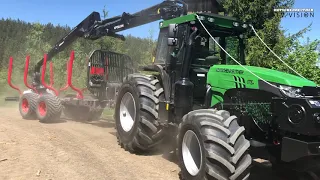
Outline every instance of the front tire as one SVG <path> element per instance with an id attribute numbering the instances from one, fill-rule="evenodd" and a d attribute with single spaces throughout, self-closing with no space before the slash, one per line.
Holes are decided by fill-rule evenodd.
<path id="1" fill-rule="evenodd" d="M 32 120 L 37 118 L 36 112 L 36 108 L 38 96 L 38 94 L 34 93 L 26 93 L 25 95 L 24 93 L 20 99 L 19 104 L 19 111 L 23 119 L 28 120 Z"/>
<path id="2" fill-rule="evenodd" d="M 235 116 L 230 116 L 229 112 L 222 110 L 202 109 L 193 111 L 184 116 L 183 120 L 179 127 L 178 144 L 178 155 L 182 178 L 188 180 L 209 180 L 213 179 L 224 180 L 228 180 L 249 179 L 250 173 L 250 167 L 253 160 L 247 151 L 250 146 L 250 142 L 244 138 L 244 128 L 239 126 Z"/>
<path id="3" fill-rule="evenodd" d="M 53 122 L 60 119 L 60 117 L 62 113 L 62 107 L 60 99 L 56 96 L 49 94 L 45 94 L 47 95 L 43 95 L 38 99 L 37 104 L 36 113 L 40 122 L 47 123 Z"/>
<path id="4" fill-rule="evenodd" d="M 132 74 L 127 77 L 121 87 L 117 98 L 115 112 L 116 127 L 118 142 L 124 149 L 133 153 L 138 153 L 145 152 L 150 150 L 162 141 L 164 134 L 158 118 L 159 105 L 159 101 L 164 98 L 163 89 L 160 84 L 159 80 L 152 76 L 147 76 L 139 74 Z"/>

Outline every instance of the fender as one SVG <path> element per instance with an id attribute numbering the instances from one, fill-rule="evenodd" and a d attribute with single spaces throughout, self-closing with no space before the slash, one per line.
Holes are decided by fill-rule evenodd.
<path id="1" fill-rule="evenodd" d="M 166 71 L 165 71 L 163 66 L 159 65 L 153 64 L 154 65 L 144 66 L 140 68 L 144 71 L 157 72 L 158 72 L 160 77 L 159 80 L 162 85 L 164 89 L 165 99 L 168 102 L 170 102 L 170 77 Z"/>

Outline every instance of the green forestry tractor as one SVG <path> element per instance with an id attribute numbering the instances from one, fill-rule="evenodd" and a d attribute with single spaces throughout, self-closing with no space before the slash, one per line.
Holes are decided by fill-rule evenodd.
<path id="1" fill-rule="evenodd" d="M 37 115 L 39 119 L 47 122 L 60 117 L 62 109 L 70 114 L 80 108 L 95 109 L 104 109 L 109 92 L 105 90 L 111 87 L 115 103 L 115 124 L 119 144 L 128 152 L 140 154 L 152 150 L 170 141 L 174 143 L 172 150 L 177 153 L 182 178 L 188 180 L 228 180 L 249 179 L 254 155 L 251 150 L 262 149 L 266 151 L 274 169 L 278 171 L 297 173 L 302 179 L 319 180 L 320 173 L 320 90 L 315 83 L 302 77 L 292 75 L 274 70 L 246 65 L 244 35 L 254 27 L 234 18 L 206 12 L 194 13 L 188 11 L 188 5 L 182 0 L 169 0 L 134 14 L 124 13 L 119 16 L 101 20 L 99 13 L 94 12 L 57 43 L 53 49 L 35 66 L 32 86 L 26 83 L 30 90 L 24 92 L 19 99 L 21 107 L 21 114 L 25 119 Z M 75 98 L 58 98 L 58 92 L 51 86 L 45 84 L 44 79 L 45 67 L 43 69 L 40 83 L 40 67 L 79 37 L 94 40 L 104 36 L 125 39 L 119 32 L 158 20 L 162 20 L 156 49 L 152 64 L 141 69 L 154 75 L 146 75 L 142 73 L 134 73 L 130 69 L 131 65 L 126 65 L 124 58 L 131 62 L 130 57 L 99 50 L 89 58 L 87 88 L 94 96 L 90 100 L 83 97 L 81 90 L 73 87 L 71 81 L 74 52 L 71 56 L 68 71 L 68 85 L 79 93 Z M 112 78 L 109 72 L 120 72 L 124 67 L 130 70 L 115 76 L 118 83 L 110 83 L 108 78 Z M 56 92 L 48 94 L 48 89 Z M 101 112 L 94 116 L 99 118 Z M 118 69 L 114 70 L 115 65 Z"/>
<path id="2" fill-rule="evenodd" d="M 249 179 L 252 160 L 249 150 L 256 148 L 266 149 L 275 170 L 291 169 L 296 172 L 304 178 L 315 179 L 320 179 L 320 106 L 319 89 L 315 83 L 306 79 L 274 70 L 245 65 L 245 57 L 244 34 L 250 29 L 249 25 L 229 17 L 206 13 L 192 13 L 161 22 L 156 52 L 153 64 L 142 69 L 146 71 L 156 72 L 152 76 L 139 73 L 131 74 L 126 77 L 118 93 L 115 112 L 115 116 L 117 135 L 120 145 L 125 149 L 133 153 L 139 153 L 149 151 L 168 139 L 176 139 L 176 145 L 182 177 L 187 180 L 214 179 Z M 236 49 L 232 56 L 239 60 L 237 66 L 227 55 L 228 47 Z M 218 43 L 221 48 L 215 48 Z"/>

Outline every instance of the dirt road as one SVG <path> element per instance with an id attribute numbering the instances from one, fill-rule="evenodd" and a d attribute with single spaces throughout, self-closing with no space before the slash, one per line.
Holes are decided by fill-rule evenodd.
<path id="1" fill-rule="evenodd" d="M 60 180 L 64 179 L 87 180 L 93 179 L 120 180 L 178 180 L 180 169 L 176 164 L 163 157 L 161 153 L 147 156 L 140 156 L 130 154 L 119 147 L 115 135 L 114 124 L 112 120 L 102 120 L 91 123 L 76 122 L 68 120 L 53 124 L 43 124 L 37 121 L 31 121 L 23 120 L 20 116 L 17 108 L 0 108 L 0 180 L 12 179 L 17 180 L 21 179 L 36 180 L 56 179 Z M 270 167 L 254 167 L 254 171 L 251 179 L 257 179 L 261 180 L 261 176 L 267 179 L 277 179 L 274 177 L 270 177 Z"/>

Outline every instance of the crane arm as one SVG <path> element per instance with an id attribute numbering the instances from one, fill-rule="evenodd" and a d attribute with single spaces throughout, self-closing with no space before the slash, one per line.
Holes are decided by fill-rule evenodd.
<path id="1" fill-rule="evenodd" d="M 125 13 L 125 12 L 121 15 L 106 19 L 101 20 L 99 12 L 93 12 L 79 24 L 60 40 L 56 43 L 52 49 L 48 52 L 47 56 L 49 61 L 57 54 L 62 51 L 80 37 L 91 40 L 95 40 L 100 38 L 104 36 L 108 36 L 123 39 L 125 37 L 116 33 L 122 31 L 132 28 L 153 22 L 159 20 L 163 19 L 165 20 L 181 16 L 187 14 L 188 5 L 182 0 L 166 0 L 161 3 L 141 11 L 133 14 Z M 43 59 L 36 64 L 35 69 L 35 74 L 39 73 L 41 67 L 43 63 Z M 34 81 L 37 81 L 37 78 L 35 77 Z"/>

